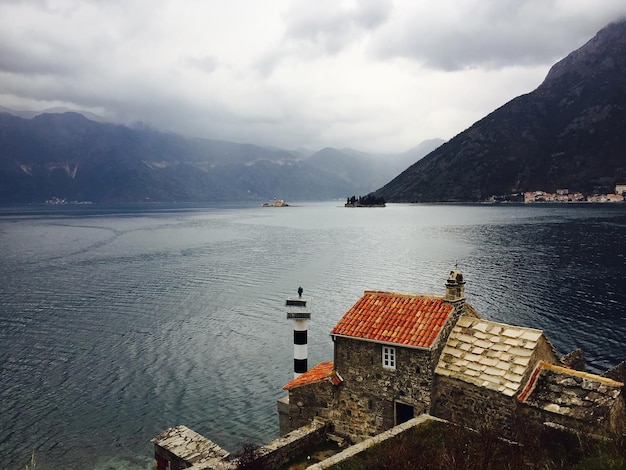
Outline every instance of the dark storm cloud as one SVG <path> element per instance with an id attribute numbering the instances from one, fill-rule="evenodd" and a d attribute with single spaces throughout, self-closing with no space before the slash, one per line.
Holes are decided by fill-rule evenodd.
<path id="1" fill-rule="evenodd" d="M 336 54 L 358 42 L 385 23 L 393 9 L 393 2 L 389 0 L 359 0 L 353 4 L 342 6 L 334 0 L 322 0 L 315 2 L 304 0 L 297 0 L 289 3 L 289 7 L 283 15 L 284 32 L 278 43 L 271 49 L 257 59 L 254 66 L 262 76 L 267 76 L 284 60 L 296 57 L 303 59 L 311 59 L 328 54 Z"/>
<path id="2" fill-rule="evenodd" d="M 62 107 L 93 112 L 115 122 L 130 123 L 140 121 L 157 128 L 206 137 L 289 147 L 355 146 L 362 149 L 405 150 L 428 138 L 449 138 L 505 102 L 538 86 L 552 64 L 593 37 L 597 31 L 626 12 L 625 0 L 436 0 L 266 0 L 257 3 L 250 0 L 122 0 L 0 0 L 0 106 L 34 111 Z"/>
<path id="3" fill-rule="evenodd" d="M 351 43 L 355 38 L 367 31 L 376 29 L 386 21 L 392 9 L 392 3 L 387 0 L 359 0 L 355 5 L 344 8 L 335 8 L 336 3 L 331 1 L 324 1 L 312 2 L 305 0 L 292 3 L 285 17 L 286 27 L 285 40 L 291 39 L 307 41 L 318 46 L 326 52 L 334 53 Z"/>
<path id="4" fill-rule="evenodd" d="M 43 37 L 39 34 L 32 34 L 27 41 L 17 39 L 2 33 L 0 27 L 0 72 L 31 75 L 65 75 L 73 73 L 77 64 L 70 59 L 73 55 L 73 50 L 49 38 Z"/>
<path id="5" fill-rule="evenodd" d="M 415 60 L 431 68 L 453 71 L 479 67 L 494 69 L 503 67 L 533 65 L 549 63 L 580 46 L 600 29 L 610 22 L 626 15 L 626 4 L 620 1 L 608 0 L 592 10 L 588 1 L 583 9 L 580 5 L 586 2 L 569 2 L 526 0 L 490 0 L 455 2 L 443 0 L 432 7 L 412 9 L 396 22 L 393 30 L 387 29 L 375 38 L 372 50 L 378 58 L 402 57 Z"/>

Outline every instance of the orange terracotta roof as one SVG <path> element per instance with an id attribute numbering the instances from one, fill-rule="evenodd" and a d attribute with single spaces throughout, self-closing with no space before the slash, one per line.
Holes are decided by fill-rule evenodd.
<path id="1" fill-rule="evenodd" d="M 332 383 L 336 385 L 341 382 L 335 378 L 335 374 L 333 368 L 333 361 L 328 362 L 324 362 L 319 364 L 288 383 L 282 388 L 285 390 L 289 390 L 296 387 L 309 384 L 323 380 L 330 377 Z"/>
<path id="2" fill-rule="evenodd" d="M 363 295 L 341 319 L 333 329 L 330 335 L 338 335 L 373 341 L 397 344 L 404 346 L 426 348 L 431 347 L 453 308 L 440 297 L 377 291 L 365 291 Z"/>

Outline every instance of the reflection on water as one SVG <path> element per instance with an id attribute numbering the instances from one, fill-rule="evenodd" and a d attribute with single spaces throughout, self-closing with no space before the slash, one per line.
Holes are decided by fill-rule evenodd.
<path id="1" fill-rule="evenodd" d="M 329 330 L 366 289 L 441 293 L 449 270 L 457 261 L 465 276 L 468 300 L 488 319 L 544 329 L 561 355 L 582 345 L 592 371 L 600 371 L 626 357 L 623 279 L 626 273 L 623 244 L 626 233 L 626 206 L 481 206 L 389 205 L 384 209 L 345 210 L 340 203 L 317 203 L 276 209 L 248 208 L 181 208 L 152 206 L 146 208 L 63 208 L 62 212 L 6 210 L 0 214 L 0 354 L 0 411 L 4 424 L 0 428 L 0 454 L 9 468 L 23 468 L 33 450 L 38 454 L 38 468 L 152 468 L 151 438 L 166 427 L 184 423 L 232 451 L 245 439 L 261 443 L 276 438 L 278 430 L 275 402 L 292 376 L 292 328 L 283 311 L 283 302 L 300 284 L 313 299 L 313 313 L 309 328 L 309 365 L 333 358 Z"/>

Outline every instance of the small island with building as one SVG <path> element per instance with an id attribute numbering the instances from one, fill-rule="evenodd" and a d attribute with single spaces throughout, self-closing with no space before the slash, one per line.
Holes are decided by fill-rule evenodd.
<path id="1" fill-rule="evenodd" d="M 278 199 L 274 199 L 273 202 L 269 202 L 263 203 L 262 207 L 288 207 L 289 205 L 284 200 Z"/>
<path id="2" fill-rule="evenodd" d="M 381 197 L 377 197 L 372 194 L 369 194 L 365 196 L 360 196 L 357 198 L 354 194 L 352 197 L 348 197 L 346 202 L 345 207 L 385 207 L 386 205 L 385 199 Z"/>

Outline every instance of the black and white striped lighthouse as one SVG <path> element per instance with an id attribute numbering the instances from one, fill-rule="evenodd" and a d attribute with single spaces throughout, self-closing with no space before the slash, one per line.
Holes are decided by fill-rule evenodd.
<path id="1" fill-rule="evenodd" d="M 310 304 L 311 306 L 311 299 L 303 296 L 303 290 L 301 286 L 298 289 L 298 297 L 286 299 L 287 315 L 287 319 L 295 320 L 294 329 L 294 379 L 308 370 L 307 332 L 307 327 L 306 322 L 310 319 L 311 315 Z"/>

